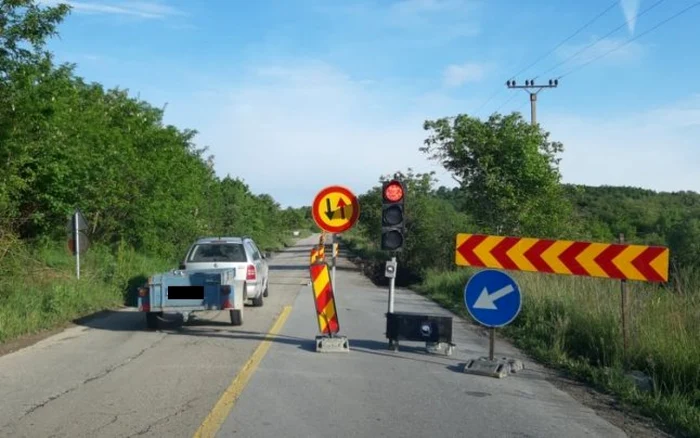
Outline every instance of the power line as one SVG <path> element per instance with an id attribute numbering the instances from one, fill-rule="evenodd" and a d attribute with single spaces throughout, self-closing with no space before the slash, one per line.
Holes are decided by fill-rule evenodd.
<path id="1" fill-rule="evenodd" d="M 504 102 L 498 107 L 494 111 L 494 112 L 498 112 L 502 107 L 509 103 L 514 99 L 516 95 L 514 94 L 512 94 L 511 97 Z"/>
<path id="2" fill-rule="evenodd" d="M 612 9 L 618 5 L 619 0 L 614 0 L 609 6 L 582 26 L 572 34 L 568 37 L 562 41 L 556 46 L 544 55 L 535 60 L 535 61 L 512 76 L 510 79 L 513 79 L 517 76 L 526 71 L 530 68 L 535 65 L 542 60 L 553 53 L 563 45 L 588 27 Z"/>
<path id="3" fill-rule="evenodd" d="M 622 44 L 577 67 L 560 76 L 559 76 L 558 80 L 573 73 L 598 60 L 626 46 L 634 41 L 639 38 L 647 34 L 660 27 L 664 24 L 681 15 L 687 12 L 691 9 L 695 7 L 700 5 L 700 0 L 675 14 L 668 18 L 658 23 L 654 26 L 646 31 L 641 33 Z"/>
<path id="4" fill-rule="evenodd" d="M 619 30 L 627 25 L 633 20 L 635 20 L 648 12 L 655 7 L 667 0 L 659 0 L 647 8 L 608 33 L 582 49 L 537 76 L 535 78 L 542 76 L 554 70 L 594 46 L 606 38 Z"/>
<path id="5" fill-rule="evenodd" d="M 614 0 L 612 3 L 569 36 L 548 52 L 540 57 L 530 64 L 511 77 L 513 79 L 520 74 L 529 69 L 548 56 L 553 53 L 563 45 L 591 25 L 601 17 L 607 13 L 618 4 L 619 0 Z M 497 96 L 503 92 L 503 89 L 499 87 L 495 92 L 491 95 L 474 111 L 475 115 L 478 113 Z M 503 104 L 498 107 L 494 112 L 497 112 L 500 108 L 513 99 L 513 96 Z"/>
<path id="6" fill-rule="evenodd" d="M 474 111 L 475 115 L 500 93 L 502 92 L 502 89 L 499 87 L 494 93 L 475 110 Z"/>

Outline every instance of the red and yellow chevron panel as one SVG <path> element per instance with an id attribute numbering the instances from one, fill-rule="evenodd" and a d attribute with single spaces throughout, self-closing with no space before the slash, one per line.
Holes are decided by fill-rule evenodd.
<path id="1" fill-rule="evenodd" d="M 315 246 L 311 249 L 310 256 L 310 264 L 313 264 L 319 262 L 323 262 L 325 259 L 325 247 L 323 246 Z"/>
<path id="2" fill-rule="evenodd" d="M 559 274 L 657 282 L 668 282 L 669 249 L 664 247 L 636 245 L 597 243 L 591 242 L 496 236 L 460 233 L 456 237 L 455 263 L 460 266 L 467 266 Z"/>
<path id="3" fill-rule="evenodd" d="M 330 278 L 328 264 L 324 262 L 322 263 L 315 263 L 310 266 L 310 271 L 315 304 L 320 333 L 324 334 L 336 334 L 339 330 L 339 324 L 334 297 L 333 288 Z"/>

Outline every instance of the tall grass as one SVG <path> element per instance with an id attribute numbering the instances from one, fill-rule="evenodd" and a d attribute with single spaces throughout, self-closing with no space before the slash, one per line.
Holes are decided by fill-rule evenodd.
<path id="1" fill-rule="evenodd" d="M 503 331 L 515 344 L 545 363 L 566 368 L 577 376 L 615 393 L 626 401 L 638 405 L 646 413 L 661 420 L 676 431 L 700 437 L 700 293 L 697 284 L 684 290 L 670 290 L 640 282 L 628 282 L 628 352 L 624 356 L 621 316 L 620 281 L 518 272 L 511 272 L 523 293 L 522 310 L 517 319 Z M 464 315 L 463 293 L 467 280 L 476 271 L 465 269 L 446 272 L 427 271 L 423 282 L 416 289 L 437 302 Z M 631 369 L 642 371 L 653 379 L 654 389 L 650 394 L 636 390 L 624 376 L 624 371 Z M 680 282 L 689 286 L 689 281 Z"/>
<path id="2" fill-rule="evenodd" d="M 81 279 L 76 279 L 75 258 L 68 252 L 65 244 L 53 242 L 26 243 L 9 234 L 2 234 L 0 229 L 0 344 L 21 336 L 53 328 L 72 320 L 102 310 L 125 305 L 136 306 L 136 289 L 146 281 L 148 276 L 177 267 L 178 258 L 170 260 L 143 255 L 122 244 L 111 247 L 100 245 L 92 246 L 81 258 Z M 269 242 L 258 242 L 261 250 L 277 250 L 289 245 L 295 240 L 312 234 L 309 230 L 301 230 L 301 236 L 293 237 L 291 232 L 271 238 Z"/>
<path id="3" fill-rule="evenodd" d="M 135 305 L 133 291 L 145 281 L 148 275 L 171 268 L 174 262 L 140 255 L 123 244 L 113 249 L 102 246 L 91 247 L 81 258 L 81 279 L 76 278 L 75 259 L 64 246 L 56 243 L 45 243 L 30 245 L 6 236 L 0 243 L 0 274 L 0 342 L 5 342 L 23 335 L 35 333 L 101 310 L 126 304 Z"/>

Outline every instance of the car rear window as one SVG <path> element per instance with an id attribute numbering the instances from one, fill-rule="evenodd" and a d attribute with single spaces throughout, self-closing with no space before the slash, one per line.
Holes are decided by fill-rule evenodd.
<path id="1" fill-rule="evenodd" d="M 207 243 L 196 245 L 189 256 L 188 262 L 247 262 L 247 257 L 243 245 L 235 243 Z"/>

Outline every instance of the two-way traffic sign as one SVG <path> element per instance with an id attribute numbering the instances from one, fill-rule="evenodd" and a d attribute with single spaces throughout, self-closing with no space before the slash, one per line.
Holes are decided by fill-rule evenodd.
<path id="1" fill-rule="evenodd" d="M 360 211 L 359 203 L 357 197 L 347 188 L 340 186 L 329 186 L 320 191 L 316 196 L 312 204 L 312 216 L 316 224 L 323 230 L 329 233 L 341 233 L 350 229 L 357 221 L 359 217 Z"/>
<path id="2" fill-rule="evenodd" d="M 517 316 L 521 309 L 521 292 L 515 280 L 506 273 L 496 270 L 482 270 L 470 278 L 465 287 L 464 296 L 465 304 L 470 315 L 478 322 L 487 327 L 500 327 L 510 324 Z"/>

